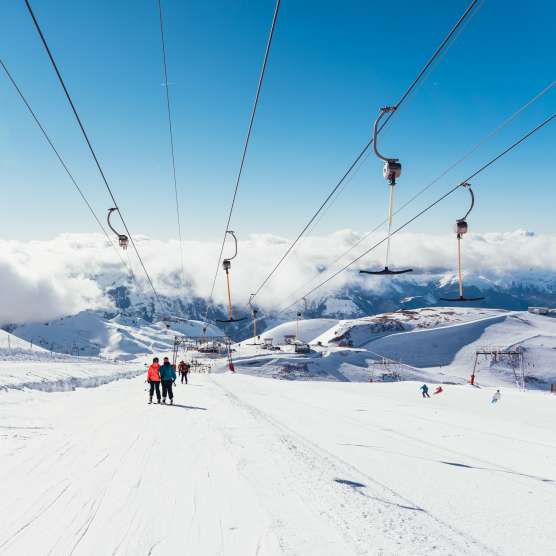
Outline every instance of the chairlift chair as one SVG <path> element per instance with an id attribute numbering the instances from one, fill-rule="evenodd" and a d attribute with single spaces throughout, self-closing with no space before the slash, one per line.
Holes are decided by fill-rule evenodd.
<path id="1" fill-rule="evenodd" d="M 454 227 L 457 239 L 457 268 L 458 278 L 459 296 L 455 298 L 439 298 L 443 301 L 454 302 L 467 302 L 483 300 L 485 297 L 465 297 L 464 295 L 462 269 L 461 258 L 461 242 L 462 236 L 468 232 L 468 226 L 467 219 L 473 208 L 475 203 L 475 199 L 474 194 L 469 183 L 462 183 L 461 186 L 468 190 L 471 198 L 471 203 L 469 208 L 464 217 L 456 220 L 455 229 Z"/>
<path id="2" fill-rule="evenodd" d="M 228 258 L 224 259 L 222 265 L 224 270 L 226 274 L 227 290 L 228 301 L 229 311 L 229 319 L 223 320 L 217 320 L 217 322 L 227 324 L 244 321 L 246 317 L 235 319 L 233 316 L 233 309 L 231 291 L 230 279 L 231 261 L 236 257 L 238 252 L 237 245 L 237 239 L 233 230 L 227 230 L 225 234 L 230 234 L 234 240 L 235 251 L 233 256 Z"/>
<path id="3" fill-rule="evenodd" d="M 125 234 L 121 234 L 115 230 L 111 223 L 111 216 L 114 211 L 120 211 L 116 206 L 112 208 L 108 209 L 107 222 L 108 226 L 114 233 L 118 237 L 119 245 L 123 250 L 127 250 L 129 243 L 129 238 Z"/>
<path id="4" fill-rule="evenodd" d="M 384 162 L 383 171 L 383 176 L 387 181 L 390 189 L 389 196 L 388 223 L 388 232 L 385 265 L 384 269 L 378 271 L 370 270 L 360 270 L 360 274 L 379 275 L 397 275 L 412 272 L 413 269 L 391 270 L 389 267 L 390 249 L 391 235 L 394 207 L 394 196 L 396 181 L 401 175 L 402 166 L 398 158 L 390 158 L 386 157 L 379 152 L 377 143 L 378 133 L 378 126 L 384 115 L 395 111 L 397 107 L 390 107 L 382 107 L 373 127 L 373 149 L 376 156 Z"/>

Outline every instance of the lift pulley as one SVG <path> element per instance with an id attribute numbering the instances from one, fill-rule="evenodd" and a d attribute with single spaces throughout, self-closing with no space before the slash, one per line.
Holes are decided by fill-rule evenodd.
<path id="1" fill-rule="evenodd" d="M 388 235 L 386 249 L 386 255 L 385 266 L 383 270 L 377 271 L 361 270 L 360 273 L 374 275 L 395 275 L 407 273 L 412 271 L 412 269 L 394 270 L 389 270 L 390 246 L 394 207 L 394 203 L 396 179 L 401 176 L 402 165 L 397 158 L 390 158 L 386 157 L 379 152 L 377 143 L 378 135 L 378 127 L 384 115 L 395 111 L 397 107 L 382 107 L 373 127 L 373 149 L 376 156 L 384 162 L 383 171 L 383 177 L 387 180 L 390 190 L 389 194 L 388 225 Z"/>
<path id="2" fill-rule="evenodd" d="M 233 310 L 230 279 L 231 262 L 237 255 L 238 251 L 237 244 L 237 239 L 233 230 L 227 230 L 226 233 L 231 235 L 234 241 L 234 247 L 235 251 L 233 256 L 223 260 L 222 266 L 226 274 L 227 292 L 228 299 L 229 319 L 225 320 L 217 320 L 217 322 L 224 323 L 232 323 L 241 321 L 246 320 L 246 318 L 234 319 L 233 316 Z"/>
<path id="3" fill-rule="evenodd" d="M 454 230 L 456 234 L 457 242 L 457 272 L 458 278 L 459 296 L 455 298 L 440 298 L 444 301 L 454 302 L 477 301 L 484 299 L 484 297 L 464 297 L 463 280 L 461 258 L 461 242 L 462 236 L 468 232 L 468 226 L 467 219 L 473 208 L 475 203 L 475 199 L 473 191 L 469 183 L 462 183 L 461 187 L 467 189 L 470 195 L 471 201 L 469 209 L 463 217 L 456 220 Z"/>
<path id="4" fill-rule="evenodd" d="M 125 234 L 121 234 L 115 230 L 111 223 L 111 217 L 114 210 L 119 212 L 119 208 L 114 207 L 109 209 L 108 208 L 107 223 L 109 227 L 114 233 L 118 237 L 119 245 L 122 249 L 126 250 L 129 244 L 129 238 Z"/>

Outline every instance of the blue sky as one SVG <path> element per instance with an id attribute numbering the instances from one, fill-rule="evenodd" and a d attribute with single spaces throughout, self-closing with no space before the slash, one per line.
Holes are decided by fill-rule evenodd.
<path id="1" fill-rule="evenodd" d="M 380 106 L 395 103 L 469 2 L 389 1 L 387 14 L 382 1 L 283 1 L 232 227 L 242 236 L 257 232 L 294 237 L 371 135 L 372 122 Z M 156 0 L 110 1 L 33 0 L 33 7 L 62 71 L 132 231 L 163 239 L 177 236 L 164 96 Z M 164 0 L 169 70 L 175 120 L 177 170 L 186 239 L 217 239 L 222 235 L 274 4 L 273 0 L 195 1 Z M 486 1 L 382 135 L 383 152 L 400 158 L 405 168 L 397 190 L 400 202 L 414 194 L 555 78 L 556 4 L 545 1 Z M 3 74 L 0 78 L 0 192 L 5 208 L 0 224 L 1 238 L 47 238 L 63 232 L 96 231 L 95 224 Z M 110 203 L 21 0 L 0 5 L 0 53 L 102 217 Z M 556 127 L 554 123 L 474 182 L 478 202 L 470 222 L 472 231 L 504 231 L 522 228 L 555 233 L 556 172 L 551 166 L 556 144 Z M 314 231 L 321 234 L 344 228 L 368 231 L 385 217 L 387 192 L 379 160 L 370 157 Z M 461 179 L 556 109 L 556 87 L 402 214 L 407 217 Z M 465 210 L 467 197 L 456 195 L 411 227 L 413 231 L 445 233 Z"/>

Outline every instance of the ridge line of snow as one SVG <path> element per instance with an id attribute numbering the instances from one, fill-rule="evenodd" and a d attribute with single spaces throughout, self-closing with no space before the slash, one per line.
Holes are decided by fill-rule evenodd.
<path id="1" fill-rule="evenodd" d="M 516 313 L 514 312 L 502 315 L 493 315 L 468 321 L 449 324 L 442 326 L 431 327 L 416 329 L 406 330 L 402 332 L 396 332 L 382 335 L 380 338 L 373 338 L 357 347 L 361 348 L 384 337 L 392 337 L 409 334 L 432 332 L 437 332 L 441 329 L 445 329 L 461 327 L 471 325 L 490 320 L 501 322 Z"/>

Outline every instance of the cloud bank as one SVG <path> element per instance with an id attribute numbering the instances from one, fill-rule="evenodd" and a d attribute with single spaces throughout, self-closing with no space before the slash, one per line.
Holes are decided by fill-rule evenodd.
<path id="1" fill-rule="evenodd" d="M 118 255 L 103 236 L 94 234 L 64 234 L 50 240 L 25 242 L 0 240 L 0 287 L 3 294 L 0 309 L 0 324 L 48 320 L 89 308 L 111 308 L 111 301 L 106 295 L 106 288 L 129 283 L 129 276 Z M 463 258 L 468 279 L 481 278 L 497 283 L 554 281 L 556 277 L 556 236 L 519 231 L 503 233 L 471 234 L 463 239 Z M 342 230 L 329 235 L 305 238 L 259 295 L 257 301 L 262 308 L 271 309 L 282 307 L 300 296 L 334 271 L 383 238 L 384 234 L 375 234 L 367 238 L 336 266 L 330 265 L 364 235 L 350 230 Z M 179 244 L 176 240 L 162 241 L 137 236 L 136 242 L 146 265 L 160 294 L 173 297 L 209 297 L 220 245 L 216 242 L 184 241 L 185 285 L 181 276 Z M 416 271 L 404 279 L 424 282 L 436 279 L 448 281 L 453 278 L 457 242 L 453 235 L 408 234 L 397 234 L 392 242 L 391 267 L 413 267 Z M 289 246 L 289 240 L 267 234 L 262 234 L 240 239 L 238 257 L 232 262 L 232 285 L 234 297 L 238 304 L 245 304 Z M 378 294 L 382 288 L 391 287 L 391 282 L 380 278 L 362 278 L 356 271 L 361 268 L 380 268 L 384 266 L 384 244 L 318 291 L 318 296 L 326 296 L 346 286 L 356 285 Z M 133 269 L 139 283 L 138 295 L 151 295 L 151 290 L 131 248 L 120 254 Z M 223 272 L 219 274 L 214 293 L 214 303 L 224 303 L 226 294 Z M 226 245 L 225 254 L 232 252 L 232 245 Z"/>

